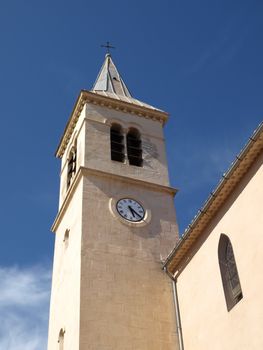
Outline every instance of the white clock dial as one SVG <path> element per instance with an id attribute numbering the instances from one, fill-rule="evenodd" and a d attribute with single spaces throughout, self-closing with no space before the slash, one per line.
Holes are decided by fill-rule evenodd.
<path id="1" fill-rule="evenodd" d="M 145 211 L 141 204 L 134 200 L 135 199 L 127 198 L 123 198 L 118 201 L 116 205 L 117 212 L 125 219 L 129 221 L 136 222 L 142 221 L 143 220 L 145 215 Z"/>

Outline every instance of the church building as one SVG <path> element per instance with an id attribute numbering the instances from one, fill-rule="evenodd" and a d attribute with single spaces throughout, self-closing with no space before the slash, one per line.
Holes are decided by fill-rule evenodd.
<path id="1" fill-rule="evenodd" d="M 191 223 L 166 260 L 164 268 L 175 282 L 178 301 L 180 318 L 184 349 L 206 350 L 211 348 L 215 350 L 232 350 L 241 349 L 258 350 L 263 349 L 263 300 L 261 296 L 261 288 L 263 284 L 262 271 L 263 229 L 263 123 L 261 123 L 250 138 L 248 142 L 219 183 Z"/>
<path id="2" fill-rule="evenodd" d="M 55 241 L 48 342 L 48 350 L 151 350 L 262 349 L 263 303 L 260 297 L 261 263 L 263 217 L 262 213 L 263 145 L 263 125 L 259 127 L 180 239 L 174 205 L 175 188 L 170 187 L 167 164 L 163 128 L 168 119 L 167 113 L 132 97 L 108 53 L 91 91 L 81 90 L 56 151 L 56 155 L 61 161 L 59 207 L 52 229 L 55 234 Z"/>

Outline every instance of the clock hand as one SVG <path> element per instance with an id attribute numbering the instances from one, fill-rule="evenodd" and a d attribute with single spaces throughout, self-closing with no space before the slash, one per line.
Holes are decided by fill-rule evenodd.
<path id="1" fill-rule="evenodd" d="M 133 216 L 134 217 L 135 217 L 133 211 L 134 211 L 130 205 L 128 205 L 128 207 L 131 212 Z"/>
<path id="2" fill-rule="evenodd" d="M 131 212 L 132 211 L 133 216 L 134 216 L 133 212 L 134 213 L 141 219 L 143 217 L 141 215 L 137 213 L 134 209 L 130 207 Z"/>

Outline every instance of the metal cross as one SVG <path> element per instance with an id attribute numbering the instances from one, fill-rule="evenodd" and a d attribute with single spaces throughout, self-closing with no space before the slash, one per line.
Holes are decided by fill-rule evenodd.
<path id="1" fill-rule="evenodd" d="M 106 45 L 101 45 L 101 47 L 103 47 L 107 49 L 107 53 L 110 54 L 110 49 L 115 49 L 115 47 L 109 44 L 111 43 L 108 41 L 107 40 Z"/>

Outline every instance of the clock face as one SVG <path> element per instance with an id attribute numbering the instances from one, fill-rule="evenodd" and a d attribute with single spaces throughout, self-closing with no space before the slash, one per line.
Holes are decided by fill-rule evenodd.
<path id="1" fill-rule="evenodd" d="M 132 222 L 138 222 L 143 220 L 145 215 L 145 211 L 141 204 L 136 201 L 133 199 L 127 198 L 123 198 L 118 201 L 116 205 L 117 212 L 125 219 Z"/>

